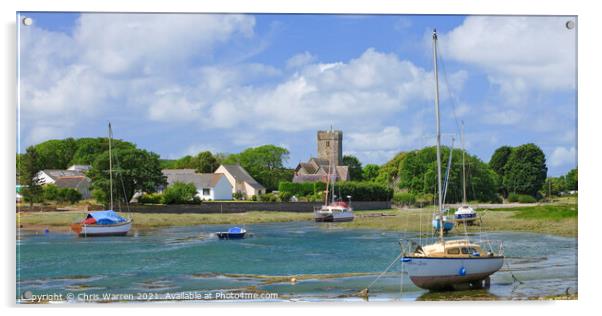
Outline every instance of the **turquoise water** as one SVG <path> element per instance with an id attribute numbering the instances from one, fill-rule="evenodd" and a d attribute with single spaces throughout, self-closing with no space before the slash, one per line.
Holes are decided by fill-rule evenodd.
<path id="1" fill-rule="evenodd" d="M 355 300 L 352 294 L 365 288 L 399 255 L 399 233 L 341 229 L 335 224 L 318 224 L 311 222 L 293 222 L 250 225 L 246 226 L 251 236 L 243 240 L 219 240 L 213 233 L 227 229 L 225 225 L 210 225 L 183 227 L 131 233 L 125 237 L 81 238 L 65 233 L 22 233 L 17 243 L 17 294 L 29 291 L 35 295 L 46 294 L 125 294 L 150 293 L 151 298 L 162 298 L 168 293 L 193 291 L 203 293 L 221 291 L 265 291 L 278 294 L 277 300 Z M 577 239 L 525 233 L 488 233 L 488 239 L 503 240 L 508 265 L 492 276 L 491 288 L 483 294 L 505 299 L 546 295 L 563 294 L 568 289 L 572 294 L 577 288 Z M 370 288 L 370 300 L 394 300 L 400 298 L 400 284 L 403 284 L 402 300 L 429 299 L 429 294 L 413 286 L 406 275 L 400 280 L 400 264 L 396 263 L 390 271 Z M 315 274 L 335 274 L 325 279 L 306 277 Z M 273 280 L 264 276 L 287 276 L 286 280 Z M 514 282 L 508 267 L 523 284 Z M 299 280 L 294 284 L 288 281 L 289 276 L 296 276 Z M 345 273 L 366 273 L 366 275 L 339 275 Z M 405 238 L 416 237 L 408 234 Z"/>

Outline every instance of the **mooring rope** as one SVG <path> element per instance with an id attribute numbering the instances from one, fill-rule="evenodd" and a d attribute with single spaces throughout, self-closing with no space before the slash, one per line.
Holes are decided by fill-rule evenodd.
<path id="1" fill-rule="evenodd" d="M 402 255 L 403 257 L 403 251 L 400 255 L 395 258 L 395 259 L 372 283 L 366 288 L 363 290 L 365 291 L 369 289 L 385 274 L 397 261 Z"/>

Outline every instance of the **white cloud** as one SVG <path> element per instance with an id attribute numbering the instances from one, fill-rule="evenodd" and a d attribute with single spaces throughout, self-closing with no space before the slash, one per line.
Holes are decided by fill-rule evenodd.
<path id="1" fill-rule="evenodd" d="M 298 54 L 288 59 L 286 64 L 286 68 L 295 68 L 303 66 L 315 61 L 316 57 L 312 55 L 308 52 L 306 50 L 306 52 Z"/>
<path id="2" fill-rule="evenodd" d="M 80 15 L 72 35 L 64 33 L 47 31 L 35 25 L 21 29 L 20 62 L 20 95 L 22 134 L 27 143 L 68 135 L 72 127 L 92 118 L 107 117 L 116 112 L 123 113 L 124 107 L 115 106 L 115 103 L 128 107 L 140 107 L 154 118 L 169 119 L 176 115 L 178 120 L 190 120 L 198 115 L 203 102 L 172 93 L 162 98 L 153 99 L 154 93 L 189 75 L 191 61 L 209 60 L 215 47 L 237 36 L 248 38 L 253 36 L 254 17 L 245 15 L 163 14 L 107 14 L 96 13 Z M 64 122 L 58 130 L 53 124 L 58 121 Z M 249 65 L 267 72 L 266 67 Z"/>
<path id="3" fill-rule="evenodd" d="M 552 153 L 549 160 L 552 167 L 556 167 L 568 165 L 575 165 L 576 161 L 576 152 L 575 147 L 556 147 Z"/>
<path id="4" fill-rule="evenodd" d="M 180 66 L 194 56 L 209 56 L 216 44 L 227 42 L 233 35 L 238 33 L 244 36 L 252 36 L 255 22 L 254 17 L 245 15 L 183 14 L 93 14 L 82 14 L 75 35 L 76 40 L 84 50 L 82 58 L 88 64 L 94 65 L 100 72 L 112 75 L 123 75 L 130 74 L 145 75 L 167 71 L 174 67 Z"/>
<path id="5" fill-rule="evenodd" d="M 564 26 L 569 17 L 535 17 L 505 16 L 472 16 L 465 19 L 464 23 L 447 34 L 442 34 L 440 42 L 444 52 L 449 57 L 462 62 L 479 66 L 487 72 L 490 82 L 499 86 L 501 91 L 511 102 L 518 103 L 524 100 L 524 95 L 534 89 L 542 91 L 569 90 L 574 89 L 576 84 L 576 30 L 569 30 Z"/>

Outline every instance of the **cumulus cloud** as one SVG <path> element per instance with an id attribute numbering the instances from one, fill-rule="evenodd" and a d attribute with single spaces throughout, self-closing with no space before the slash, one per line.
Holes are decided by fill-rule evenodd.
<path id="1" fill-rule="evenodd" d="M 500 87 L 501 92 L 506 96 L 509 101 L 516 103 L 522 101 L 525 95 L 534 89 L 542 91 L 567 90 L 574 89 L 576 85 L 576 31 L 566 29 L 565 24 L 569 17 L 531 17 L 509 16 L 472 16 L 465 19 L 464 23 L 446 34 L 441 35 L 441 45 L 445 53 L 451 58 L 461 62 L 475 65 L 485 70 L 489 77 L 490 82 Z"/>
<path id="2" fill-rule="evenodd" d="M 576 165 L 576 151 L 575 147 L 556 147 L 553 151 L 550 157 L 550 164 L 552 167 L 556 167 L 570 165 Z"/>
<path id="3" fill-rule="evenodd" d="M 151 117 L 159 117 L 165 113 L 160 104 L 175 101 L 173 109 L 177 110 L 180 120 L 189 114 L 193 117 L 201 106 L 197 99 L 193 102 L 184 97 L 169 100 L 166 95 L 149 103 L 149 95 L 170 85 L 173 80 L 187 78 L 191 60 L 211 60 L 213 49 L 235 36 L 246 38 L 253 37 L 254 17 L 244 15 L 128 14 L 94 14 L 81 14 L 72 33 L 50 32 L 34 25 L 20 29 L 20 100 L 23 134 L 29 143 L 67 135 L 77 122 L 123 110 L 119 104 L 144 107 Z M 64 122 L 59 130 L 51 124 L 58 121 Z"/>

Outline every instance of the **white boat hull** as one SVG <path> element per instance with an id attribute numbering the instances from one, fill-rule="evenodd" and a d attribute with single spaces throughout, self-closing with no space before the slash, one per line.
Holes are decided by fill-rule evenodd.
<path id="1" fill-rule="evenodd" d="M 327 213 L 317 212 L 315 216 L 315 221 L 318 222 L 346 222 L 353 221 L 354 217 L 353 213 L 351 212 L 337 212 Z"/>
<path id="2" fill-rule="evenodd" d="M 86 237 L 109 236 L 122 236 L 127 235 L 132 225 L 132 221 L 127 221 L 127 222 L 115 224 L 107 225 L 91 225 L 81 224 L 81 229 L 79 233 L 78 232 L 79 236 Z"/>
<path id="3" fill-rule="evenodd" d="M 437 290 L 456 289 L 463 286 L 478 286 L 481 282 L 500 269 L 503 264 L 504 257 L 500 256 L 494 256 L 491 257 L 451 258 L 421 257 L 406 257 L 402 258 L 407 272 L 412 282 L 417 286 L 424 289 L 433 290 Z"/>

